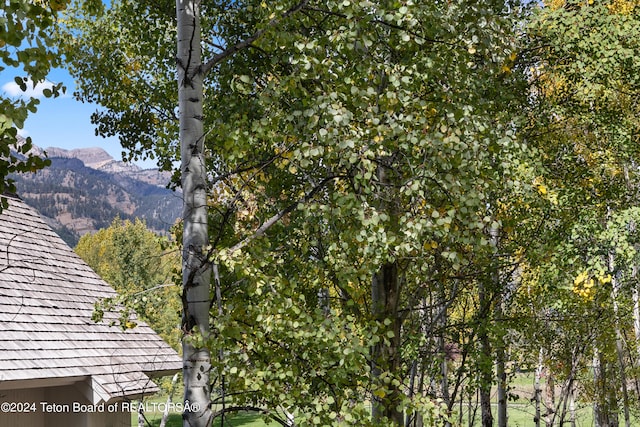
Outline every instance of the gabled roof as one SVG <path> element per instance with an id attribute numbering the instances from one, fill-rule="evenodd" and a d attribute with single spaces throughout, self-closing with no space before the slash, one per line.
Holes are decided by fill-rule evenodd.
<path id="1" fill-rule="evenodd" d="M 115 291 L 94 272 L 41 218 L 37 212 L 15 196 L 7 196 L 10 206 L 0 214 L 0 389 L 48 384 L 66 384 L 84 382 L 87 386 L 86 394 L 94 404 L 118 398 L 158 391 L 149 377 L 172 373 L 181 369 L 182 361 L 178 354 L 147 325 L 139 321 L 137 327 L 124 331 L 119 326 L 110 326 L 112 318 L 105 312 L 105 319 L 99 323 L 92 321 L 93 305 L 101 298 L 115 296 Z"/>

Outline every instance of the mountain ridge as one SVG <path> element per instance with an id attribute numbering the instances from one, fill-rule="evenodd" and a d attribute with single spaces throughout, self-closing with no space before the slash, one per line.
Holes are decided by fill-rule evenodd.
<path id="1" fill-rule="evenodd" d="M 167 188 L 171 177 L 170 172 L 162 172 L 157 169 L 143 169 L 136 165 L 115 160 L 102 148 L 97 147 L 68 150 L 56 147 L 50 147 L 43 149 L 35 146 L 30 154 L 49 158 L 52 162 L 49 167 L 33 173 L 15 174 L 11 178 L 15 180 L 19 196 L 26 202 L 38 210 L 44 218 L 63 238 L 69 245 L 74 246 L 82 234 L 95 232 L 110 225 L 114 218 L 129 219 L 142 218 L 150 229 L 161 234 L 167 234 L 170 228 L 180 216 L 182 205 L 181 193 Z"/>
<path id="2" fill-rule="evenodd" d="M 74 158 L 83 162 L 85 166 L 94 169 L 112 173 L 122 173 L 131 176 L 135 176 L 137 179 L 151 184 L 165 187 L 171 178 L 171 173 L 154 168 L 144 169 L 137 165 L 132 163 L 120 161 L 115 159 L 104 149 L 99 147 L 91 147 L 71 149 L 72 150 L 55 147 L 48 147 L 44 149 L 34 146 L 31 151 L 32 154 L 42 157 L 55 158 Z"/>

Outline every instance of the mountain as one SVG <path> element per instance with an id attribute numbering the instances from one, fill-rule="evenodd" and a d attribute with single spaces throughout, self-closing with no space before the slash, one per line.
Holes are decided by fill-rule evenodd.
<path id="1" fill-rule="evenodd" d="M 128 219 L 141 218 L 145 220 L 148 228 L 164 235 L 180 216 L 182 207 L 181 193 L 165 188 L 170 180 L 170 174 L 153 169 L 142 169 L 136 165 L 115 160 L 107 152 L 100 148 L 88 148 L 69 150 L 53 147 L 44 149 L 34 148 L 33 153 L 41 156 L 45 153 L 52 162 L 50 166 L 35 173 L 12 175 L 20 197 L 40 212 L 48 223 L 73 247 L 84 233 L 91 233 L 110 225 L 114 218 Z"/>
<path id="2" fill-rule="evenodd" d="M 170 172 L 162 172 L 157 169 L 143 169 L 134 164 L 116 160 L 107 153 L 104 149 L 97 147 L 68 150 L 55 147 L 49 147 L 45 149 L 34 147 L 32 153 L 41 157 L 46 156 L 50 158 L 68 158 L 77 159 L 83 162 L 86 167 L 105 172 L 120 175 L 124 175 L 137 180 L 153 185 L 165 187 L 168 183 L 171 177 Z"/>

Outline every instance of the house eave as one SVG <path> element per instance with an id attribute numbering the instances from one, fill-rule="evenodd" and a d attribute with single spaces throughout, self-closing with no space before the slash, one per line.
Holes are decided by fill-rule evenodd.
<path id="1" fill-rule="evenodd" d="M 86 380 L 90 377 L 84 376 L 73 376 L 69 377 L 59 377 L 35 378 L 0 381 L 0 390 L 25 389 L 47 387 L 54 387 L 72 385 Z"/>

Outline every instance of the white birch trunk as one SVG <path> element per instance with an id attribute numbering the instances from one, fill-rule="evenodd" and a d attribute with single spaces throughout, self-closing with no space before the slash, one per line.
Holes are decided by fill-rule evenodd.
<path id="1" fill-rule="evenodd" d="M 623 396 L 623 409 L 626 427 L 631 427 L 629 404 L 629 400 L 626 375 L 626 366 L 624 358 L 623 342 L 623 338 L 619 323 L 619 307 L 618 302 L 619 284 L 615 274 L 615 260 L 614 255 L 610 253 L 609 258 L 609 271 L 612 277 L 612 291 L 611 293 L 615 319 L 616 346 L 616 350 L 619 366 L 619 372 L 621 383 L 621 389 Z"/>
<path id="2" fill-rule="evenodd" d="M 203 84 L 200 31 L 199 0 L 176 0 L 178 42 L 177 47 L 177 69 L 179 104 L 182 187 L 184 199 L 183 222 L 183 258 L 182 262 L 183 284 L 183 365 L 185 410 L 183 416 L 184 427 L 208 427 L 213 417 L 210 408 L 210 390 L 209 379 L 211 367 L 210 352 L 204 343 L 209 336 L 210 278 L 210 269 L 206 251 L 208 243 L 206 170 L 204 157 L 203 106 Z"/>
<path id="3" fill-rule="evenodd" d="M 171 402 L 172 402 L 179 374 L 177 372 L 172 378 L 170 392 L 167 398 L 165 408 L 159 427 L 165 427 L 167 423 L 169 415 L 169 410 Z"/>
<path id="4" fill-rule="evenodd" d="M 632 289 L 633 311 L 633 322 L 636 350 L 636 359 L 633 364 L 636 369 L 640 366 L 640 283 L 637 282 L 638 267 L 634 261 L 632 268 L 632 281 L 637 285 Z M 633 219 L 629 224 L 629 232 L 633 235 L 636 231 L 636 223 Z M 629 176 L 629 168 L 625 166 L 624 171 L 625 177 L 628 187 L 631 188 Z M 636 376 L 635 380 L 636 382 L 636 391 L 640 396 L 640 388 L 638 385 L 638 380 Z M 637 251 L 639 248 L 635 247 Z"/>
<path id="5" fill-rule="evenodd" d="M 633 310 L 632 311 L 633 324 L 635 341 L 634 341 L 636 352 L 635 358 L 631 355 L 631 351 L 629 351 L 631 362 L 636 372 L 640 366 L 640 283 L 637 282 L 637 275 L 638 269 L 635 263 L 632 267 L 632 279 L 633 283 L 636 283 L 632 291 Z M 634 379 L 636 394 L 640 396 L 640 383 L 637 374 L 634 374 Z M 636 223 L 632 221 L 630 225 L 630 232 L 635 232 Z"/>
<path id="6" fill-rule="evenodd" d="M 576 427 L 576 414 L 575 393 L 575 384 L 574 382 L 571 386 L 569 398 L 570 422 L 570 427 Z"/>
<path id="7" fill-rule="evenodd" d="M 535 371 L 534 382 L 534 393 L 535 413 L 534 420 L 536 427 L 539 427 L 541 422 L 541 397 L 542 395 L 541 378 L 544 371 L 544 350 L 540 348 L 538 360 L 538 364 Z"/>
<path id="8" fill-rule="evenodd" d="M 144 427 L 145 425 L 145 420 L 143 406 L 143 402 L 141 399 L 138 403 L 138 412 L 137 416 L 138 422 L 138 427 Z"/>
<path id="9" fill-rule="evenodd" d="M 598 393 L 602 392 L 600 384 L 602 375 L 601 370 L 600 358 L 598 349 L 596 344 L 594 345 L 593 364 L 594 388 L 596 394 L 596 398 L 593 403 L 593 411 L 594 427 L 605 427 L 602 422 L 602 418 L 601 414 L 602 410 L 600 402 L 602 400 L 598 397 Z"/>

